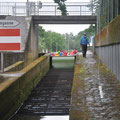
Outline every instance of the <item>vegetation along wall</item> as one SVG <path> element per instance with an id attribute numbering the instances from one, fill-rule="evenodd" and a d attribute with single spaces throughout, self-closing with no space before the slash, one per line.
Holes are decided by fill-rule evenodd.
<path id="1" fill-rule="evenodd" d="M 47 55 L 45 56 L 43 56 L 37 59 L 33 62 L 20 71 L 16 73 L 12 73 L 15 75 L 15 74 L 19 74 L 18 76 L 7 78 L 0 84 L 0 119 L 2 120 L 6 120 L 18 109 L 22 102 L 24 102 L 24 101 L 30 93 L 31 91 L 37 84 L 48 71 L 49 69 L 49 56 Z"/>
<path id="2" fill-rule="evenodd" d="M 100 58 L 106 65 L 116 77 L 120 82 L 120 73 L 119 75 L 120 69 L 120 16 L 118 16 L 110 22 L 109 25 L 104 28 L 100 33 L 95 36 L 95 43 L 96 53 Z"/>

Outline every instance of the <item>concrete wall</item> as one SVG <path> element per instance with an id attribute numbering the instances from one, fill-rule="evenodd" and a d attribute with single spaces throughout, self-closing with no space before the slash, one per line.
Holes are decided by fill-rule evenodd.
<path id="1" fill-rule="evenodd" d="M 32 22 L 31 20 L 30 25 L 29 31 L 26 44 L 25 49 L 25 64 L 27 65 L 33 61 L 37 58 L 38 58 L 38 25 L 33 23 L 33 20 Z"/>
<path id="2" fill-rule="evenodd" d="M 24 61 L 18 61 L 20 62 L 16 62 L 15 64 L 10 65 L 10 66 L 5 68 L 4 71 L 5 72 L 14 72 L 22 70 L 24 67 Z"/>
<path id="3" fill-rule="evenodd" d="M 88 120 L 88 114 L 87 107 L 85 107 L 86 102 L 85 83 L 85 69 L 83 63 L 83 57 L 81 56 L 76 56 L 76 59 L 74 69 L 74 74 L 73 83 L 71 95 L 70 111 L 70 119 L 68 120 Z"/>
<path id="4" fill-rule="evenodd" d="M 27 97 L 30 93 L 31 91 L 37 84 L 48 71 L 49 69 L 49 56 L 43 56 L 37 59 L 26 67 L 20 71 L 16 73 L 11 73 L 3 74 L 3 77 L 9 74 L 14 74 L 14 76 L 10 77 L 2 82 L 0 85 L 0 119 L 2 120 L 6 120 L 18 109 L 21 104 Z"/>
<path id="5" fill-rule="evenodd" d="M 95 42 L 96 52 L 97 54 L 100 58 L 106 65 L 116 77 L 120 82 L 120 16 L 117 16 L 113 21 L 109 23 L 109 25 L 104 28 L 99 34 L 95 36 Z"/>
<path id="6" fill-rule="evenodd" d="M 24 51 L 25 50 L 25 46 L 28 34 L 29 30 L 29 29 L 31 18 L 18 16 L 6 16 L 5 19 L 1 19 L 4 20 L 14 20 L 18 22 L 19 23 L 15 26 L 10 26 L 6 27 L 8 26 L 3 27 L 5 26 L 0 26 L 0 29 L 20 29 L 21 41 L 21 51 Z"/>
<path id="7" fill-rule="evenodd" d="M 24 52 L 17 52 L 19 53 L 13 52 L 14 53 L 9 52 L 8 53 L 4 53 L 4 66 L 5 68 L 19 61 L 24 61 Z M 1 67 L 1 59 L 0 60 L 0 69 Z M 0 53 L 0 58 L 1 58 L 1 54 Z"/>
<path id="8" fill-rule="evenodd" d="M 13 55 L 15 55 L 15 56 L 12 55 L 13 51 L 12 53 L 11 51 L 11 57 L 9 58 L 10 57 L 5 57 L 5 61 L 8 61 L 6 62 L 5 63 L 5 67 L 6 67 L 18 61 L 25 60 L 25 65 L 27 65 L 33 61 L 38 58 L 38 34 L 37 29 L 38 25 L 33 23 L 32 18 L 30 17 L 14 16 L 4 16 L 0 18 L 2 20 L 14 20 L 18 22 L 18 23 L 20 23 L 15 26 L 0 26 L 0 29 L 20 29 L 21 41 L 21 51 L 18 52 L 21 52 L 25 55 L 24 56 L 23 55 L 24 59 L 19 58 L 21 57 L 16 58 L 16 56 L 17 53 L 15 52 L 16 54 Z M 10 53 L 5 53 L 9 55 L 5 55 L 8 56 L 10 55 Z M 19 56 L 19 53 L 18 54 L 17 56 Z"/>

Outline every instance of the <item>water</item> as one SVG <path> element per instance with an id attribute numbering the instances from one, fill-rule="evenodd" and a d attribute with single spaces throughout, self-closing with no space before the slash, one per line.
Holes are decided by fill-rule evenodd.
<path id="1" fill-rule="evenodd" d="M 29 116 L 25 115 L 19 116 L 21 115 L 17 116 L 17 115 L 11 120 L 69 120 L 69 116 L 68 115 L 66 116 L 33 116 L 27 115 Z"/>
<path id="2" fill-rule="evenodd" d="M 74 57 L 70 56 L 72 57 L 53 57 L 52 59 L 52 63 L 54 68 L 73 68 L 74 66 Z"/>

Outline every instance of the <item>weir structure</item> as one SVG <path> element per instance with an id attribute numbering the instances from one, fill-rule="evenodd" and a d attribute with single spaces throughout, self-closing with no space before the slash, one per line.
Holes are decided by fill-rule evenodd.
<path id="1" fill-rule="evenodd" d="M 49 70 L 50 64 L 50 59 L 49 55 L 42 56 L 41 58 L 38 58 L 38 41 L 37 30 L 38 24 L 97 24 L 97 18 L 94 10 L 89 10 L 89 3 L 81 3 L 81 6 L 77 3 L 73 4 L 67 3 L 68 16 L 60 16 L 61 12 L 57 9 L 57 5 L 52 3 L 51 5 L 48 3 L 36 3 L 30 2 L 32 3 L 0 3 L 0 19 L 2 22 L 6 20 L 16 20 L 19 24 L 15 26 L 5 26 L 1 23 L 0 28 L 1 29 L 13 28 L 12 29 L 18 28 L 21 30 L 22 50 L 20 54 L 22 54 L 22 60 L 24 59 L 24 62 L 22 61 L 13 66 L 5 70 L 14 72 L 18 70 L 20 74 L 16 73 L 13 73 L 10 79 L 11 74 L 4 74 L 8 79 L 0 84 L 0 100 L 3 102 L 0 102 L 0 119 L 7 119 L 10 115 L 14 113 L 20 105 L 25 100 L 32 90 Z M 87 96 L 91 98 L 88 100 L 88 105 L 86 108 L 82 109 L 80 115 L 79 105 L 82 105 L 84 108 L 86 103 L 87 102 L 80 98 L 84 98 L 85 99 L 88 92 L 94 93 L 99 92 L 95 90 L 97 90 L 96 83 L 99 85 L 96 80 L 98 76 L 94 78 L 92 75 L 91 67 L 96 67 L 91 58 L 85 61 L 81 58 L 78 57 L 75 66 L 75 71 L 74 75 L 75 82 L 74 84 L 73 95 L 75 92 L 76 96 L 73 96 L 74 100 L 73 99 L 73 112 L 71 109 L 72 115 L 71 119 L 79 118 L 78 119 L 82 116 L 86 119 L 86 115 L 88 115 L 88 111 L 86 109 L 88 106 L 91 110 L 91 104 L 90 102 L 94 103 L 94 99 L 96 103 L 93 108 L 95 112 L 100 112 L 105 118 L 104 113 L 101 113 L 101 110 L 105 111 L 103 105 L 102 107 L 101 102 L 105 104 L 108 111 L 108 104 L 113 106 L 113 103 L 109 101 L 111 96 L 105 98 L 110 98 L 103 101 L 98 99 L 99 97 L 95 97 Z M 118 16 L 110 23 L 99 33 L 95 37 L 95 51 L 96 53 L 115 76 L 120 82 L 120 61 L 120 34 L 119 36 L 120 30 L 120 16 Z M 90 75 L 90 72 L 93 78 L 85 80 L 87 84 L 87 93 L 85 93 L 84 80 L 85 74 Z M 113 95 L 112 100 L 118 97 L 119 88 L 115 94 L 111 93 L 117 88 L 115 86 L 110 93 Z M 110 74 L 105 66 L 101 66 L 102 70 L 101 71 L 102 74 Z M 114 86 L 114 82 L 117 83 L 112 76 L 110 80 L 112 84 L 111 85 L 107 84 L 106 86 Z M 85 68 L 89 73 L 84 73 L 84 65 L 90 68 Z M 95 74 L 98 74 L 97 69 L 93 69 Z M 92 83 L 91 87 L 96 87 L 90 89 L 90 85 L 88 85 Z M 115 104 L 115 108 L 120 106 Z M 116 114 L 114 111 L 115 114 L 112 114 L 114 118 Z M 111 116 L 108 116 L 109 119 L 112 119 Z M 116 0 L 117 2 L 120 7 L 120 3 Z M 18 62 L 20 59 L 15 58 Z M 95 79 L 95 83 L 91 81 Z M 108 92 L 112 88 L 108 88 Z M 105 78 L 104 81 L 109 80 Z M 100 89 L 102 92 L 102 85 Z M 92 65 L 88 65 L 89 62 Z M 8 115 L 5 115 L 7 111 Z M 12 56 L 14 57 L 16 53 Z M 106 72 L 104 73 L 104 68 Z M 100 104 L 98 104 L 98 100 L 99 101 Z M 80 84 L 83 83 L 83 86 Z M 75 102 L 76 106 L 74 106 Z M 111 1 L 113 0 L 108 0 Z M 6 58 L 7 60 L 7 55 Z M 23 109 L 24 111 L 24 106 Z"/>
<path id="2" fill-rule="evenodd" d="M 1 87 L 0 92 L 0 96 L 1 100 L 4 100 L 8 95 L 9 99 L 9 102 L 7 99 L 4 103 L 0 104 L 1 108 L 2 114 L 0 114 L 0 118 L 7 119 L 11 114 L 15 112 L 15 111 L 20 105 L 27 97 L 30 93 L 31 91 L 48 71 L 49 69 L 49 55 L 46 55 L 40 58 L 38 58 L 38 24 L 93 24 L 97 25 L 97 18 L 94 10 L 90 10 L 89 5 L 91 3 L 67 3 L 66 6 L 67 4 L 68 15 L 66 16 L 61 16 L 61 12 L 56 8 L 59 7 L 55 4 L 50 5 L 49 3 L 42 3 L 42 7 L 40 3 L 32 3 L 34 2 L 26 3 L 12 3 L 6 2 L 8 3 L 0 3 L 0 17 L 1 23 L 5 21 L 13 20 L 18 22 L 20 24 L 18 24 L 14 26 L 5 26 L 2 24 L 0 25 L 0 29 L 16 29 L 14 28 L 20 29 L 21 41 L 21 49 L 20 54 L 22 54 L 22 62 L 24 59 L 24 62 L 18 63 L 20 64 L 18 65 L 23 67 L 18 67 L 17 70 L 19 69 L 20 70 L 19 74 L 14 74 L 14 79 L 5 86 Z M 10 91 L 11 91 L 15 94 L 12 98 Z M 16 61 L 14 59 L 14 62 L 16 62 L 20 60 L 16 58 Z M 16 52 L 15 53 L 14 51 L 13 60 L 15 56 Z M 6 115 L 6 110 L 8 113 L 8 115 Z M 15 69 L 11 71 L 16 71 L 16 69 Z M 7 73 L 8 77 L 10 76 Z M 8 59 L 7 56 L 6 59 Z"/>

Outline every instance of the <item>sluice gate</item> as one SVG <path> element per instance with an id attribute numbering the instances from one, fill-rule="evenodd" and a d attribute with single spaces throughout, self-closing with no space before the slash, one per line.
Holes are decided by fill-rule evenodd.
<path id="1" fill-rule="evenodd" d="M 61 57 L 59 58 L 57 57 L 52 59 L 53 62 L 52 63 L 53 67 L 47 74 L 32 91 L 29 97 L 28 98 L 21 107 L 17 113 L 12 119 L 13 120 L 19 120 L 19 117 L 23 115 L 31 116 L 32 115 L 42 116 L 53 115 L 69 115 L 70 107 L 71 92 L 73 79 L 74 71 L 74 57 Z"/>

